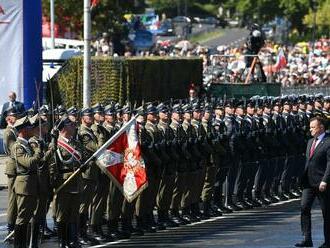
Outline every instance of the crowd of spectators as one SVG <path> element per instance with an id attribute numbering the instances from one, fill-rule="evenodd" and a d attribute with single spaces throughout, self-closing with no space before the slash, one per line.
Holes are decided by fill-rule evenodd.
<path id="1" fill-rule="evenodd" d="M 258 58 L 267 77 L 267 82 L 276 82 L 281 83 L 283 87 L 306 85 L 312 86 L 325 85 L 330 84 L 330 39 L 323 38 L 314 43 L 310 42 L 301 42 L 291 46 L 283 46 L 270 42 L 266 42 L 266 45 L 260 50 Z M 249 69 L 246 65 L 246 46 L 242 43 L 229 46 L 220 46 L 212 50 L 209 48 L 194 44 L 184 40 L 177 42 L 166 41 L 158 41 L 154 48 L 149 51 L 133 51 L 127 48 L 123 56 L 165 56 L 178 57 L 185 56 L 189 57 L 194 56 L 199 56 L 203 59 L 204 77 L 204 85 L 207 87 L 212 84 L 227 83 L 250 83 L 261 82 L 260 71 L 261 67 L 257 64 L 254 72 L 249 76 Z M 104 44 L 98 47 L 101 51 Z M 105 49 L 108 54 L 111 49 Z"/>

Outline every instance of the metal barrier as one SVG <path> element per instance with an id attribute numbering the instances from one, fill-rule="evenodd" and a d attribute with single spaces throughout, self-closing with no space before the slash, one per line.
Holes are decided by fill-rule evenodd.
<path id="1" fill-rule="evenodd" d="M 284 87 L 281 88 L 281 94 L 284 95 L 289 95 L 294 94 L 299 95 L 306 94 L 311 95 L 319 93 L 321 93 L 325 95 L 330 95 L 330 85 L 317 86 L 313 86 L 305 85 L 304 86 L 300 86 Z"/>

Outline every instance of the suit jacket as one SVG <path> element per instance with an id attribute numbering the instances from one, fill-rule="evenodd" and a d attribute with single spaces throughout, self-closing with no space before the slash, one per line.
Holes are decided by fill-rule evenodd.
<path id="1" fill-rule="evenodd" d="M 313 138 L 308 141 L 306 153 L 306 160 L 305 169 L 302 180 L 303 187 L 307 188 L 308 187 L 319 187 L 321 181 L 325 182 L 330 185 L 330 135 L 326 134 L 321 142 L 317 146 L 314 151 L 313 155 L 310 158 L 310 152 L 313 141 Z"/>

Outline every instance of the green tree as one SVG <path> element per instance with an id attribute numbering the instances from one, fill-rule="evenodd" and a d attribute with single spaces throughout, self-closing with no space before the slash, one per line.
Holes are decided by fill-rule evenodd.
<path id="1" fill-rule="evenodd" d="M 310 6 L 310 0 L 280 0 L 280 6 L 283 11 L 283 12 L 282 16 L 286 17 L 291 23 L 293 29 L 297 29 L 297 31 L 301 34 L 305 29 L 305 25 L 303 24 L 303 20 L 304 16 L 308 13 Z"/>
<path id="2" fill-rule="evenodd" d="M 117 0 L 101 0 L 98 5 L 93 8 L 91 13 L 92 19 L 92 33 L 96 35 L 102 32 L 108 32 L 111 34 L 126 33 L 123 15 L 130 12 L 135 11 L 143 5 L 137 5 L 138 2 L 135 0 L 127 0 L 123 1 Z M 79 0 L 55 0 L 55 22 L 59 25 L 59 29 L 68 28 L 78 34 L 78 36 L 82 37 L 83 27 L 83 1 Z M 43 16 L 49 19 L 50 7 L 50 0 L 43 0 Z"/>
<path id="3" fill-rule="evenodd" d="M 316 10 L 316 24 L 318 31 L 322 33 L 326 33 L 330 31 L 330 14 L 329 16 L 330 10 L 330 0 L 324 0 L 324 1 L 320 3 L 320 4 Z M 309 27 L 313 27 L 314 23 L 314 11 L 311 9 L 310 9 L 308 14 L 304 17 L 304 24 L 308 25 Z"/>

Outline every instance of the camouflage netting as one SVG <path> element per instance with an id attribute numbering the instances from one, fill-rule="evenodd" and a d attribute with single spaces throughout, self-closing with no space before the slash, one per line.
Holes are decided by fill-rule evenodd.
<path id="1" fill-rule="evenodd" d="M 187 97 L 188 89 L 191 82 L 199 86 L 202 82 L 202 60 L 196 57 L 192 58 L 137 57 L 129 58 L 112 58 L 97 57 L 92 58 L 91 79 L 91 104 L 98 102 L 107 103 L 112 100 L 120 102 L 122 104 L 128 101 L 139 104 L 143 101 L 164 100 L 182 98 Z M 82 107 L 83 93 L 83 57 L 78 57 L 69 60 L 65 65 L 47 85 L 47 99 L 50 103 L 50 84 L 53 87 L 54 105 L 62 104 L 68 107 L 74 105 L 78 107 Z"/>

